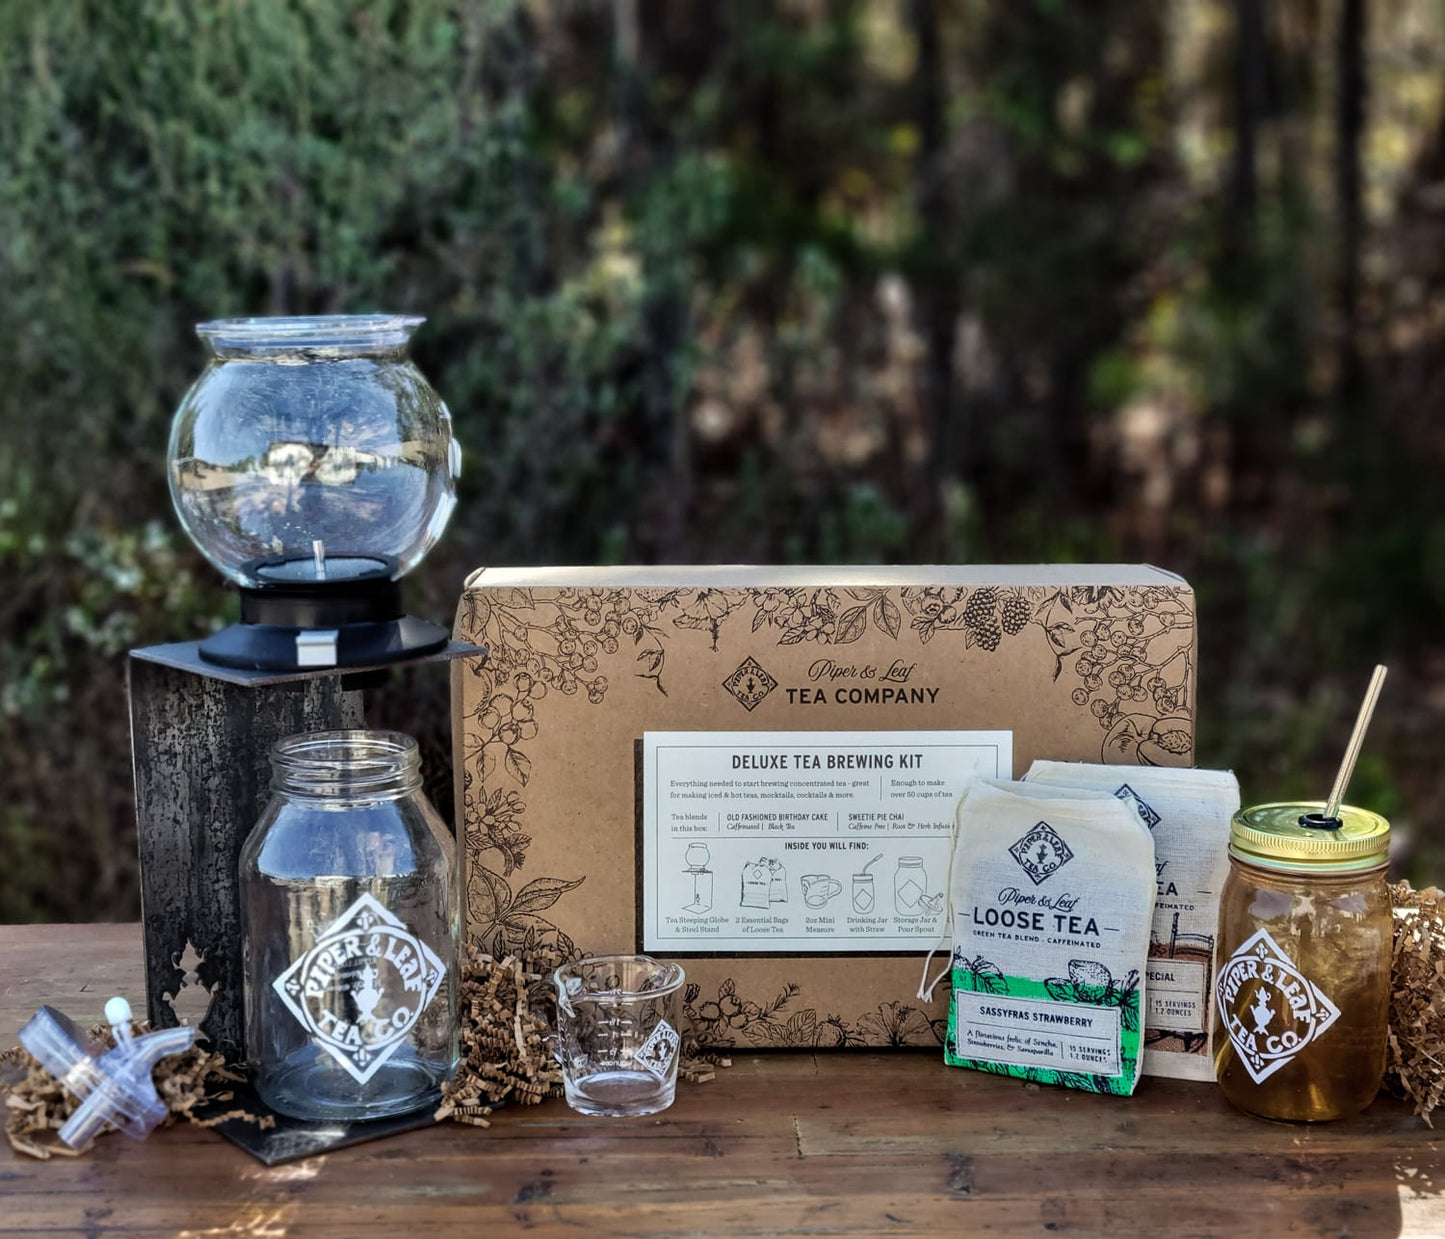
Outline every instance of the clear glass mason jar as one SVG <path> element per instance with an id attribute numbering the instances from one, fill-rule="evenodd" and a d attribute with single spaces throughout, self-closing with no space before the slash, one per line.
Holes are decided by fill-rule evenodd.
<path id="1" fill-rule="evenodd" d="M 244 956 L 247 1051 L 254 1086 L 267 1104 L 280 1113 L 309 1120 L 351 1121 L 407 1112 L 434 1104 L 457 1063 L 456 1000 L 459 880 L 451 834 L 421 791 L 419 752 L 412 737 L 387 731 L 334 731 L 289 736 L 272 747 L 272 799 L 242 849 L 240 878 L 245 930 Z"/>
<path id="2" fill-rule="evenodd" d="M 1342 805 L 1333 827 L 1322 816 L 1322 803 L 1260 805 L 1238 811 L 1231 824 L 1230 868 L 1220 899 L 1214 1023 L 1216 1077 L 1228 1101 L 1249 1113 L 1276 1120 L 1325 1121 L 1360 1113 L 1375 1098 L 1385 1070 L 1392 949 L 1392 907 L 1385 878 L 1390 824 L 1370 811 Z"/>

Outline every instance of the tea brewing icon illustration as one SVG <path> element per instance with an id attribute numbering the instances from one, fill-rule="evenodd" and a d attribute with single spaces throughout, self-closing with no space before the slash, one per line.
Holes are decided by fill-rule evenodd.
<path id="1" fill-rule="evenodd" d="M 773 903 L 787 903 L 786 870 L 775 858 L 762 857 L 755 861 L 746 861 L 742 869 L 740 887 L 740 907 L 766 911 Z"/>
<path id="2" fill-rule="evenodd" d="M 842 891 L 842 883 L 830 875 L 819 873 L 801 875 L 800 882 L 804 902 L 810 909 L 821 909 Z"/>
<path id="3" fill-rule="evenodd" d="M 692 900 L 682 910 L 695 914 L 702 914 L 711 910 L 713 903 L 714 873 L 707 867 L 710 860 L 710 851 L 706 844 L 694 843 L 687 847 L 684 857 L 687 867 L 684 871 L 692 880 Z"/>
<path id="4" fill-rule="evenodd" d="M 899 860 L 894 879 L 895 912 L 900 916 L 915 917 L 923 914 L 922 899 L 927 893 L 928 879 L 921 856 L 903 856 Z"/>
<path id="5" fill-rule="evenodd" d="M 873 876 L 867 871 L 883 857 L 880 852 L 867 862 L 862 869 L 852 875 L 851 894 L 851 901 L 854 912 L 863 915 L 873 913 L 875 906 L 875 886 Z"/>

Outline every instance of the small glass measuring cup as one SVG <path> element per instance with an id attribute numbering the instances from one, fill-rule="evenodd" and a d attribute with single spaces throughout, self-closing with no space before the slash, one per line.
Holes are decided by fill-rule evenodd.
<path id="1" fill-rule="evenodd" d="M 580 960 L 559 967 L 553 975 L 557 993 L 557 1057 L 563 1071 L 565 1099 L 579 1113 L 613 1117 L 641 1116 L 665 1110 L 674 1100 L 680 1047 L 676 1013 L 677 995 L 686 977 L 681 966 L 638 955 L 612 955 Z"/>

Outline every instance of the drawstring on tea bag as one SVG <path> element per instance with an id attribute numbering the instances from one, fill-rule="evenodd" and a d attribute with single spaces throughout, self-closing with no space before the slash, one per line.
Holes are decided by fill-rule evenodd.
<path id="1" fill-rule="evenodd" d="M 937 986 L 952 969 L 951 949 L 949 962 L 929 981 L 928 970 L 934 955 L 951 943 L 953 920 L 952 892 L 953 888 L 952 872 L 958 844 L 959 823 L 972 779 L 965 786 L 957 804 L 950 848 L 945 893 L 945 917 L 943 929 L 937 941 L 927 954 L 923 962 L 916 998 L 926 1002 L 931 1002 Z"/>

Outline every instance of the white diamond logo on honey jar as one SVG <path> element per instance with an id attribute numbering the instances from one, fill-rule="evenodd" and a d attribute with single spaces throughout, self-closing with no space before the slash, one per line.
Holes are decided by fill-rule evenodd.
<path id="1" fill-rule="evenodd" d="M 1303 1048 L 1323 1035 L 1339 1017 L 1339 1010 L 1331 1000 L 1305 977 L 1263 928 L 1241 946 L 1218 973 L 1217 998 L 1230 1040 L 1249 1074 L 1257 1085 L 1288 1064 Z"/>

